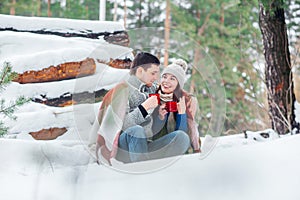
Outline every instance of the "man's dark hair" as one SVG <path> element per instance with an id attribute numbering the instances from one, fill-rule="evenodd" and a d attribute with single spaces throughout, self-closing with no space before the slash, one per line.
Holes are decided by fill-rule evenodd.
<path id="1" fill-rule="evenodd" d="M 151 63 L 152 64 L 160 65 L 160 63 L 159 59 L 155 56 L 149 53 L 145 52 L 141 52 L 137 54 L 132 62 L 130 69 L 130 74 L 133 75 L 135 74 L 138 67 L 143 67 L 144 70 L 146 70 L 151 67 Z"/>

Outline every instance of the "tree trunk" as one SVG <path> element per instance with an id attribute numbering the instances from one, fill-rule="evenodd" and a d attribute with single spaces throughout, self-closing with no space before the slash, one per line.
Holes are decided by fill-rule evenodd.
<path id="1" fill-rule="evenodd" d="M 12 1 L 10 9 L 10 15 L 15 15 L 15 8 L 16 0 L 12 0 Z"/>
<path id="2" fill-rule="evenodd" d="M 142 26 L 142 0 L 140 0 L 139 2 L 139 6 L 138 21 L 138 28 L 141 28 Z"/>
<path id="3" fill-rule="evenodd" d="M 118 5 L 117 0 L 115 0 L 114 3 L 114 10 L 113 21 L 117 21 L 117 11 Z"/>
<path id="4" fill-rule="evenodd" d="M 126 0 L 124 0 L 124 27 L 126 30 L 127 16 L 127 9 Z"/>
<path id="5" fill-rule="evenodd" d="M 37 16 L 40 17 L 41 15 L 41 0 L 37 0 Z"/>
<path id="6" fill-rule="evenodd" d="M 48 0 L 47 7 L 47 13 L 48 17 L 51 17 L 52 16 L 51 9 L 51 0 Z"/>
<path id="7" fill-rule="evenodd" d="M 195 48 L 194 51 L 194 58 L 193 62 L 194 64 L 192 65 L 197 66 L 200 59 L 200 52 L 201 54 L 200 48 L 201 44 L 200 43 L 200 39 L 198 39 L 197 43 L 198 43 Z M 195 79 L 194 81 L 193 76 L 196 72 L 196 70 L 194 66 L 192 69 L 192 74 L 191 83 L 190 85 L 189 92 L 193 94 L 195 91 Z M 200 23 L 200 19 L 201 15 L 200 14 L 200 10 L 197 10 L 196 16 L 198 23 Z M 198 27 L 197 30 L 197 36 L 200 37 L 201 37 L 202 32 L 201 31 L 201 27 Z"/>
<path id="8" fill-rule="evenodd" d="M 165 40 L 164 49 L 165 47 L 164 56 L 164 66 L 166 67 L 168 65 L 169 53 L 168 55 L 169 47 L 170 30 L 170 0 L 167 0 L 166 3 L 166 10 L 165 27 Z"/>
<path id="9" fill-rule="evenodd" d="M 195 54 L 194 52 L 194 58 L 193 62 L 194 64 L 192 65 L 196 66 L 199 66 L 199 62 L 202 56 L 201 54 L 200 45 L 197 45 L 194 50 Z M 190 93 L 193 94 L 195 93 L 195 82 L 194 78 L 193 78 L 196 73 L 196 67 L 193 67 L 192 71 L 192 75 L 191 82 L 189 90 Z M 199 40 L 198 43 L 199 44 L 200 44 Z"/>
<path id="10" fill-rule="evenodd" d="M 220 20 L 220 24 L 224 25 L 225 16 L 224 9 L 224 3 L 221 4 L 221 9 Z"/>
<path id="11" fill-rule="evenodd" d="M 197 42 L 197 45 L 194 50 L 195 51 L 194 58 L 194 66 L 200 65 L 199 64 L 199 60 L 203 58 L 203 56 L 200 49 L 201 44 L 200 39 L 200 37 L 202 37 L 204 32 L 206 29 L 208 25 L 209 19 L 210 21 L 210 16 L 215 12 L 214 9 L 211 9 L 211 10 L 206 16 L 202 25 L 200 27 L 200 21 L 202 16 L 201 15 L 201 10 L 199 9 L 197 9 L 196 14 L 196 18 L 199 24 L 199 25 L 197 28 L 197 38 L 199 38 Z M 192 77 L 190 88 L 190 93 L 194 93 L 195 89 L 195 81 Z M 192 74 L 193 76 L 196 72 L 196 71 L 195 67 L 193 67 Z"/>
<path id="12" fill-rule="evenodd" d="M 272 124 L 272 128 L 280 134 L 284 134 L 291 131 L 295 128 L 299 129 L 299 124 L 295 120 L 294 108 L 295 96 L 293 87 L 291 68 L 290 54 L 288 46 L 287 30 L 285 20 L 283 5 L 278 5 L 273 2 L 270 7 L 270 10 L 265 9 L 262 4 L 260 6 L 259 23 L 261 32 L 263 37 L 264 53 L 266 63 L 265 66 L 265 78 L 268 95 L 269 114 Z"/>
<path id="13" fill-rule="evenodd" d="M 106 19 L 106 0 L 99 0 L 99 20 L 101 21 L 105 21 Z"/>

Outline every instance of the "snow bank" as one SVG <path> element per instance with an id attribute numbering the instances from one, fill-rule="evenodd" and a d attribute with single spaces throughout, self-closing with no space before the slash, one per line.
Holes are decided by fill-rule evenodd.
<path id="1" fill-rule="evenodd" d="M 142 162 L 123 165 L 123 168 L 116 169 L 89 162 L 89 155 L 80 144 L 70 147 L 49 142 L 32 142 L 20 140 L 0 140 L 0 158 L 2 163 L 0 173 L 1 197 L 5 197 L 5 200 L 22 198 L 23 200 L 40 199 L 54 199 L 63 200 L 86 199 L 95 200 L 100 198 L 113 200 L 126 199 L 142 199 L 146 200 L 169 198 L 173 200 L 192 199 L 234 200 L 271 199 L 278 200 L 283 199 L 298 200 L 300 196 L 298 188 L 300 181 L 299 176 L 300 159 L 298 155 L 300 143 L 300 135 L 296 135 L 265 142 L 256 142 L 250 145 L 238 145 L 228 149 L 223 137 L 219 138 L 220 142 L 211 154 L 201 160 L 199 154 L 187 155 L 176 158 L 176 161 L 164 167 L 162 166 L 157 170 L 141 172 L 140 169 L 149 169 L 149 166 L 157 167 L 161 163 L 159 160 Z M 5 152 L 13 152 L 9 158 Z M 136 168 L 140 173 L 134 173 Z M 13 192 L 17 187 L 19 192 Z M 240 139 L 239 143 L 247 139 Z"/>

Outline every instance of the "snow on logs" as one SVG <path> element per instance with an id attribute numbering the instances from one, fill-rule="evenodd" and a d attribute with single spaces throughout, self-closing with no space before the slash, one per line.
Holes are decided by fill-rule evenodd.
<path id="1" fill-rule="evenodd" d="M 0 31 L 6 31 L 27 32 L 39 34 L 54 35 L 65 37 L 80 37 L 92 39 L 102 39 L 110 43 L 128 47 L 129 43 L 129 37 L 123 26 L 117 22 L 104 21 L 80 20 L 76 20 L 60 18 L 33 17 L 27 17 L 4 15 L 0 14 Z"/>

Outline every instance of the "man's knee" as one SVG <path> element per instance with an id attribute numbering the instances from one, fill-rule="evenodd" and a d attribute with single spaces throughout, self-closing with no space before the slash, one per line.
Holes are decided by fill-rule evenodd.
<path id="1" fill-rule="evenodd" d="M 139 125 L 138 125 L 131 127 L 124 131 L 129 135 L 129 136 L 139 138 L 146 138 L 145 131 L 143 127 Z"/>

